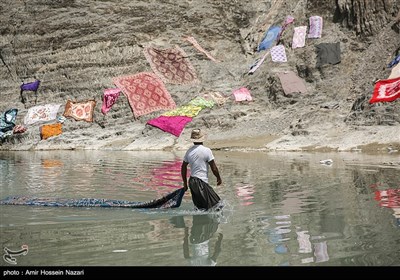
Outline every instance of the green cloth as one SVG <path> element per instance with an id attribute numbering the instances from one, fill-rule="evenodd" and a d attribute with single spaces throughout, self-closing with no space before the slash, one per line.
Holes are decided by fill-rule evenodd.
<path id="1" fill-rule="evenodd" d="M 198 115 L 199 113 L 203 108 L 198 106 L 190 105 L 185 105 L 172 110 L 167 112 L 162 115 L 165 116 L 181 116 L 194 117 Z"/>
<path id="2" fill-rule="evenodd" d="M 215 104 L 215 102 L 211 100 L 206 100 L 205 98 L 201 97 L 196 97 L 196 98 L 192 100 L 187 104 L 200 107 L 203 109 L 206 108 L 212 108 Z"/>

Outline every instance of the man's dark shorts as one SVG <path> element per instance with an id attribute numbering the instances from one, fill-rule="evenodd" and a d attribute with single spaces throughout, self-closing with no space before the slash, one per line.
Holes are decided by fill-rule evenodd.
<path id="1" fill-rule="evenodd" d="M 189 186 L 191 193 L 193 202 L 196 207 L 200 210 L 207 210 L 215 206 L 221 199 L 210 185 L 202 180 L 196 177 L 190 177 L 189 180 Z"/>

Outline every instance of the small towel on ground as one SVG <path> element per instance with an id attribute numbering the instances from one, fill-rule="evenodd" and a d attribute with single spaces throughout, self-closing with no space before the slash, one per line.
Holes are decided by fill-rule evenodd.
<path id="1" fill-rule="evenodd" d="M 305 45 L 305 41 L 307 30 L 307 26 L 300 26 L 294 28 L 294 32 L 292 42 L 292 49 L 304 47 Z"/>
<path id="2" fill-rule="evenodd" d="M 271 58 L 273 62 L 287 62 L 286 52 L 285 51 L 285 47 L 282 45 L 278 45 L 271 48 Z"/>
<path id="3" fill-rule="evenodd" d="M 330 64 L 334 65 L 340 63 L 341 61 L 341 57 L 340 42 L 336 42 L 338 43 L 323 43 L 316 45 L 317 61 L 316 65 L 317 67 L 321 66 L 325 64 Z"/>
<path id="4" fill-rule="evenodd" d="M 252 98 L 250 92 L 246 87 L 243 87 L 233 91 L 233 95 L 234 95 L 236 101 L 252 101 Z"/>
<path id="5" fill-rule="evenodd" d="M 323 21 L 322 17 L 318 16 L 311 16 L 309 19 L 309 26 L 310 24 L 308 38 L 321 38 L 322 34 L 323 25 Z"/>
<path id="6" fill-rule="evenodd" d="M 282 72 L 277 74 L 279 78 L 282 85 L 283 90 L 286 95 L 292 93 L 306 93 L 307 91 L 306 86 L 303 80 L 299 77 L 292 71 L 285 71 L 287 72 Z"/>
<path id="7" fill-rule="evenodd" d="M 25 126 L 21 125 L 16 125 L 13 129 L 13 134 L 20 134 L 26 132 L 27 128 Z"/>

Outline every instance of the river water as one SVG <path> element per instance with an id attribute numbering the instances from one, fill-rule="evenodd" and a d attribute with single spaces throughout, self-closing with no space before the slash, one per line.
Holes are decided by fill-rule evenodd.
<path id="1" fill-rule="evenodd" d="M 223 185 L 215 187 L 216 181 L 210 171 L 210 183 L 225 202 L 224 211 L 216 213 L 202 213 L 194 210 L 189 191 L 186 193 L 179 208 L 164 210 L 125 209 L 117 208 L 84 208 L 1 205 L 1 242 L 4 255 L 4 247 L 15 252 L 24 248 L 30 248 L 24 254 L 14 255 L 14 265 L 2 255 L 1 266 L 194 266 L 201 265 L 236 266 L 400 266 L 400 179 L 399 154 L 323 153 L 246 152 L 214 151 L 216 161 L 222 175 Z M 90 151 L 29 151 L 23 152 L 0 152 L 0 172 L 1 198 L 11 195 L 18 195 L 48 198 L 103 198 L 136 201 L 149 201 L 181 187 L 180 166 L 184 152 Z M 320 164 L 325 159 L 332 159 L 332 165 Z"/>

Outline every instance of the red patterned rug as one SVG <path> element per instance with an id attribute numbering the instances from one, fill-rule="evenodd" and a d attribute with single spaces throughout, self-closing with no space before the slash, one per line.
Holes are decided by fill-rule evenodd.
<path id="1" fill-rule="evenodd" d="M 121 89 L 125 96 L 127 97 L 135 117 L 136 117 L 160 110 L 170 110 L 176 108 L 176 104 L 160 79 L 155 74 L 148 72 L 144 72 L 133 75 L 117 77 L 113 79 L 114 84 Z"/>
<path id="2" fill-rule="evenodd" d="M 144 48 L 144 54 L 150 65 L 152 69 L 165 83 L 178 84 L 194 84 L 199 82 L 197 76 L 193 67 L 188 59 L 186 54 L 183 49 L 175 45 L 175 48 L 167 49 L 160 49 L 149 47 Z"/>

